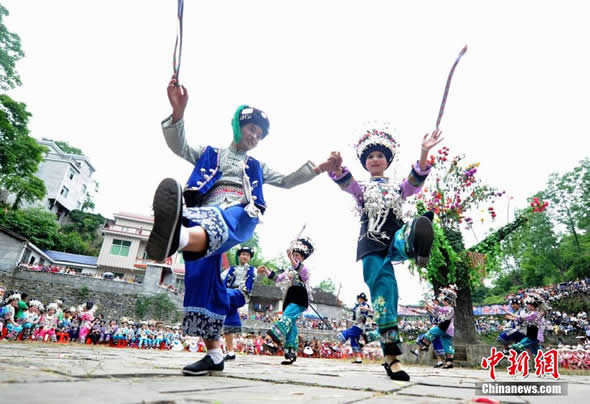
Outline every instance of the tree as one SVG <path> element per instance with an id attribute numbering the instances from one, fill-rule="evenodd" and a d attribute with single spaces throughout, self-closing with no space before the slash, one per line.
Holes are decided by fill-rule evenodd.
<path id="1" fill-rule="evenodd" d="M 9 211 L 0 211 L 0 226 L 7 228 L 21 235 L 29 240 L 42 249 L 53 249 L 56 245 L 60 245 L 59 234 L 59 225 L 54 214 L 43 209 L 39 208 L 32 208 L 32 209 Z"/>
<path id="2" fill-rule="evenodd" d="M 13 202 L 12 209 L 16 211 L 23 200 L 29 202 L 33 202 L 37 200 L 41 200 L 46 194 L 46 188 L 44 182 L 35 176 L 29 175 L 30 176 L 23 177 L 13 176 L 3 181 L 7 191 L 11 191 L 15 193 L 15 201 Z"/>
<path id="3" fill-rule="evenodd" d="M 336 286 L 333 280 L 329 278 L 329 279 L 322 280 L 319 284 L 317 288 L 325 292 L 333 294 L 336 290 Z"/>
<path id="4" fill-rule="evenodd" d="M 561 176 L 555 173 L 551 174 L 545 192 L 546 198 L 551 201 L 551 213 L 554 219 L 559 223 L 565 226 L 567 232 L 573 236 L 573 240 L 578 253 L 582 253 L 582 248 L 580 240 L 580 229 L 588 230 L 590 226 L 590 213 L 588 209 L 590 205 L 590 159 L 587 158 L 579 162 L 577 167 Z"/>
<path id="5" fill-rule="evenodd" d="M 62 232 L 65 234 L 72 233 L 76 233 L 80 235 L 82 240 L 88 243 L 90 247 L 99 250 L 103 240 L 100 231 L 106 220 L 102 215 L 85 212 L 81 210 L 72 210 L 68 217 L 68 223 L 62 227 Z"/>
<path id="6" fill-rule="evenodd" d="M 84 196 L 84 201 L 80 209 L 83 213 L 84 212 L 88 210 L 92 210 L 95 208 L 94 197 L 98 192 L 99 187 L 99 183 L 97 181 L 93 180 L 92 181 L 93 188 L 91 191 L 87 190 Z"/>
<path id="7" fill-rule="evenodd" d="M 4 24 L 4 17 L 9 15 L 9 11 L 0 4 L 0 89 L 6 91 L 22 84 L 19 75 L 16 71 L 15 66 L 17 61 L 24 57 L 24 53 L 21 49 L 20 39 L 18 35 L 9 31 Z"/>
<path id="8" fill-rule="evenodd" d="M 44 184 L 34 175 L 42 158 L 45 149 L 28 136 L 28 120 L 31 115 L 26 109 L 26 105 L 15 101 L 3 93 L 0 97 L 0 188 L 16 194 L 15 209 L 23 199 L 31 202 L 43 197 L 46 192 Z M 3 22 L 3 18 L 8 15 L 8 11 L 0 4 L 0 89 L 5 90 L 11 89 L 21 85 L 21 80 L 15 69 L 16 62 L 24 56 L 20 46 L 20 39 L 17 35 L 8 31 Z"/>
<path id="9" fill-rule="evenodd" d="M 426 268 L 418 268 L 419 274 L 430 281 L 437 295 L 441 287 L 455 284 L 458 288 L 455 312 L 456 335 L 458 342 L 473 343 L 477 340 L 472 309 L 473 301 L 471 293 L 472 287 L 480 282 L 484 275 L 481 265 L 476 265 L 477 261 L 474 256 L 465 249 L 460 226 L 471 227 L 473 219 L 465 214 L 482 203 L 489 203 L 502 194 L 494 188 L 482 183 L 476 174 L 480 163 L 463 165 L 464 155 L 449 157 L 449 147 L 444 147 L 438 150 L 438 156 L 430 155 L 429 162 L 433 167 L 429 184 L 418 196 L 418 213 L 422 214 L 427 210 L 434 212 L 438 216 L 439 224 L 433 224 L 435 234 L 429 262 Z M 491 205 L 487 210 L 493 221 L 496 215 Z"/>
<path id="10" fill-rule="evenodd" d="M 84 240 L 80 234 L 76 232 L 64 232 L 60 227 L 54 214 L 43 209 L 39 208 L 29 208 L 31 209 L 8 211 L 10 210 L 0 210 L 0 225 L 21 235 L 29 240 L 41 249 L 56 250 L 78 254 L 97 256 L 99 251 L 98 248 L 91 246 L 87 240 Z"/>

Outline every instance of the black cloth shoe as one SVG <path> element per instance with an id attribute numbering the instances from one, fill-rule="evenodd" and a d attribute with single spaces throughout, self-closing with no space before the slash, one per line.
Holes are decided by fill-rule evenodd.
<path id="1" fill-rule="evenodd" d="M 444 361 L 446 361 L 445 366 L 444 364 L 443 369 L 450 369 L 454 367 L 453 364 L 453 358 L 448 358 Z"/>
<path id="2" fill-rule="evenodd" d="M 293 364 L 296 360 L 297 359 L 297 355 L 296 351 L 291 350 L 287 350 L 285 354 L 285 360 L 280 363 L 283 365 L 289 365 Z"/>
<path id="3" fill-rule="evenodd" d="M 231 355 L 227 354 L 224 357 L 224 361 L 233 360 L 237 359 L 235 354 Z"/>
<path id="4" fill-rule="evenodd" d="M 381 364 L 384 366 L 384 367 L 388 376 L 393 380 L 405 381 L 409 381 L 410 380 L 410 376 L 403 370 L 402 370 L 395 372 L 391 371 L 391 366 L 401 361 L 397 360 L 397 359 L 388 364 L 386 363 Z"/>
<path id="5" fill-rule="evenodd" d="M 215 365 L 209 354 L 202 359 L 192 364 L 185 366 L 182 370 L 183 375 L 196 376 L 206 375 L 213 371 L 223 371 L 224 367 L 224 361 L 222 361 L 218 364 Z"/>
<path id="6" fill-rule="evenodd" d="M 182 211 L 182 191 L 181 186 L 176 180 L 169 178 L 165 178 L 159 185 L 155 193 L 153 202 L 154 218 L 154 225 L 150 233 L 146 249 L 148 257 L 156 261 L 161 261 L 175 253 L 178 250 L 181 225 Z"/>
<path id="7" fill-rule="evenodd" d="M 419 216 L 413 220 L 410 233 L 408 239 L 409 248 L 408 255 L 416 260 L 416 264 L 420 267 L 424 267 L 428 264 L 430 252 L 434 237 L 434 233 L 431 221 L 426 216 Z"/>
<path id="8" fill-rule="evenodd" d="M 357 364 L 362 364 L 362 360 L 356 359 L 350 363 Z"/>

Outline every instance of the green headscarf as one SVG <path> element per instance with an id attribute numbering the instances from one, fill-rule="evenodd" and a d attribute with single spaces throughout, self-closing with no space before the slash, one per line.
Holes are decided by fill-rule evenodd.
<path id="1" fill-rule="evenodd" d="M 238 107 L 234 114 L 232 121 L 233 136 L 233 140 L 237 145 L 241 140 L 241 130 L 239 120 L 240 115 L 243 109 L 247 108 L 250 106 L 244 104 Z"/>

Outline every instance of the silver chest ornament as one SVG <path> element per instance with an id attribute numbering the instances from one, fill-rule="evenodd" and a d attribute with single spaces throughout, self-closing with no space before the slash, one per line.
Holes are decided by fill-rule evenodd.
<path id="1" fill-rule="evenodd" d="M 389 211 L 392 211 L 395 216 L 401 219 L 402 213 L 403 200 L 399 191 L 399 185 L 393 185 L 388 182 L 372 181 L 361 183 L 363 191 L 364 206 L 361 209 L 361 214 L 367 214 L 368 220 L 368 226 L 367 237 L 374 240 L 385 239 L 390 238 L 387 234 L 381 230 L 387 218 Z"/>

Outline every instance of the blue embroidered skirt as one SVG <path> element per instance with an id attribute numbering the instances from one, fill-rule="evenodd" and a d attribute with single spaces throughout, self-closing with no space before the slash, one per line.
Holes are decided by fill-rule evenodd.
<path id="1" fill-rule="evenodd" d="M 183 331 L 189 336 L 198 336 L 208 340 L 214 340 L 219 339 L 225 318 L 229 309 L 228 293 L 220 275 L 221 270 L 222 254 L 234 246 L 250 239 L 258 222 L 258 218 L 252 218 L 244 210 L 243 206 L 233 206 L 224 210 L 216 206 L 184 208 L 183 215 L 186 227 L 200 226 L 204 228 L 209 238 L 209 243 L 205 256 L 199 259 L 187 261 L 185 256 L 185 286 Z"/>

